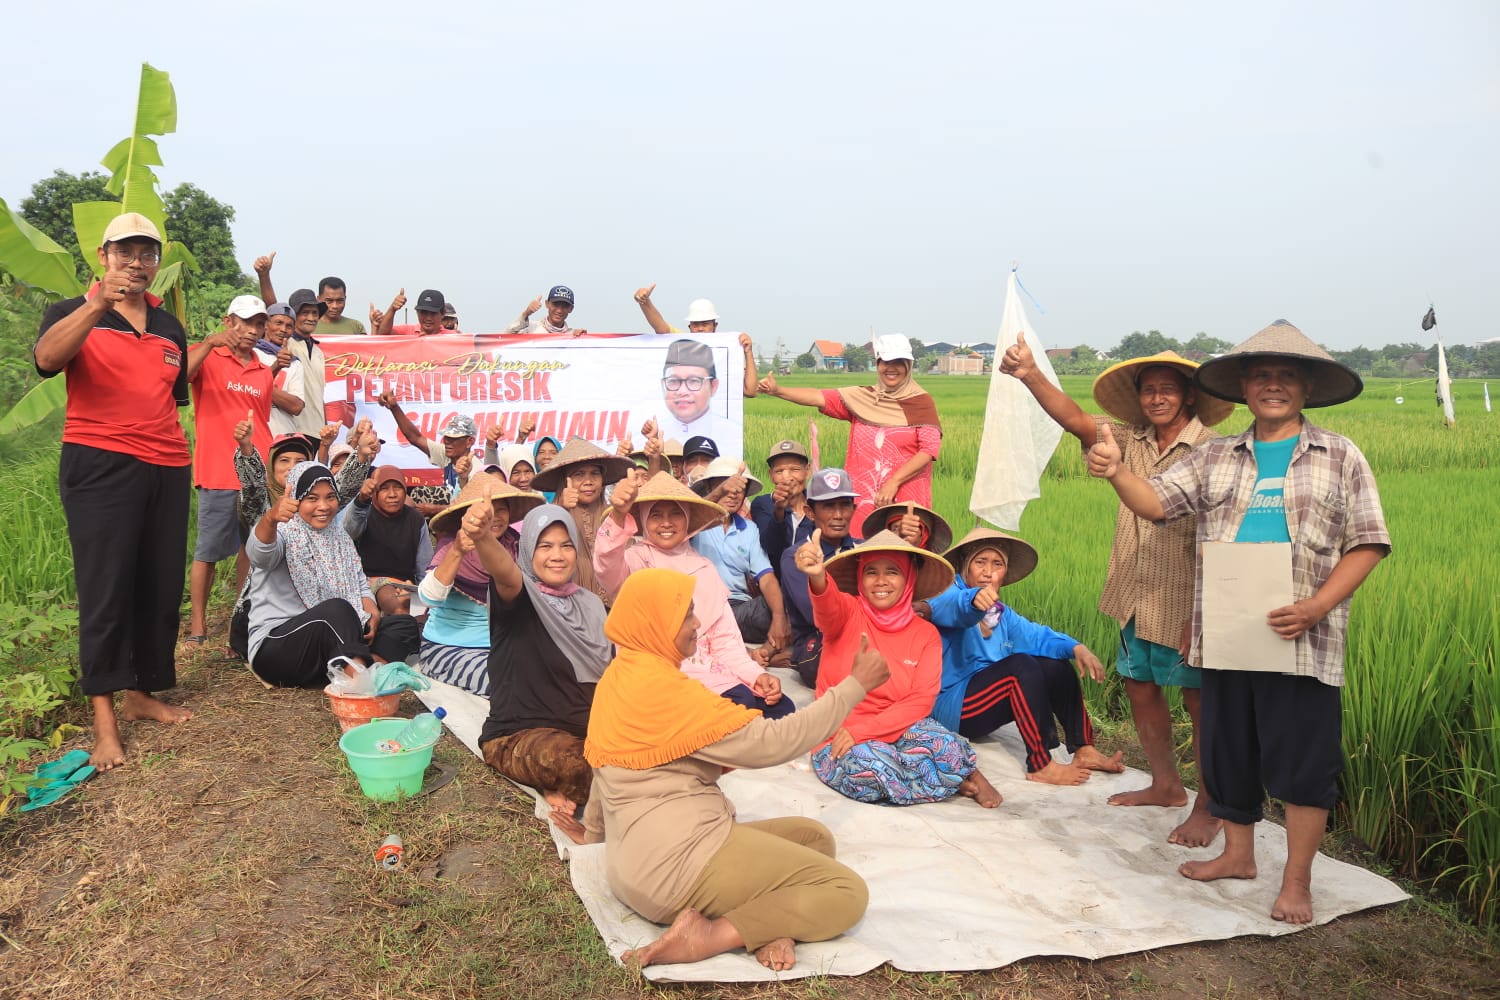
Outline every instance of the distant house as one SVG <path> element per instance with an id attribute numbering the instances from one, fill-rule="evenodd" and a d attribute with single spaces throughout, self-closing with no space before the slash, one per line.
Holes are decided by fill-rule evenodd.
<path id="1" fill-rule="evenodd" d="M 1433 366 L 1431 362 L 1431 352 L 1421 352 L 1410 356 L 1402 362 L 1400 369 L 1403 375 L 1414 376 L 1424 374 Z"/>
<path id="2" fill-rule="evenodd" d="M 971 351 L 978 354 L 987 362 L 992 362 L 993 360 L 996 348 L 995 344 L 990 342 L 973 345 L 970 349 Z"/>
<path id="3" fill-rule="evenodd" d="M 822 370 L 835 370 L 840 371 L 845 370 L 844 345 L 838 342 L 827 340 L 815 340 L 809 351 L 815 362 L 815 368 Z"/>
<path id="4" fill-rule="evenodd" d="M 1060 348 L 1056 349 L 1050 349 L 1045 352 L 1050 362 L 1054 362 L 1072 359 L 1076 350 L 1072 348 Z"/>
<path id="5" fill-rule="evenodd" d="M 946 342 L 936 342 L 923 345 L 923 353 L 935 355 L 939 356 L 950 353 L 959 348 L 959 345 Z"/>
<path id="6" fill-rule="evenodd" d="M 939 374 L 983 374 L 985 362 L 984 358 L 976 352 L 965 349 L 960 349 L 939 356 L 937 370 Z"/>

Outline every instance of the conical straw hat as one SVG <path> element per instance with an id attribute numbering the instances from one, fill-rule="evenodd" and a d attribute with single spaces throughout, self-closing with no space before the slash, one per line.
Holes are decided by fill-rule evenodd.
<path id="1" fill-rule="evenodd" d="M 1018 582 L 1033 572 L 1038 563 L 1038 553 L 1032 545 L 1017 536 L 989 528 L 976 527 L 965 535 L 961 541 L 944 553 L 945 557 L 953 566 L 957 575 L 962 575 L 970 559 L 984 548 L 997 548 L 1005 554 L 1007 564 L 1004 585 L 1010 585 Z"/>
<path id="2" fill-rule="evenodd" d="M 825 563 L 825 570 L 843 593 L 858 596 L 858 569 L 859 557 L 874 552 L 901 552 L 911 556 L 916 567 L 917 577 L 914 583 L 913 601 L 929 599 L 947 589 L 953 582 L 955 575 L 953 568 L 942 556 L 910 545 L 893 532 L 884 529 L 853 548 L 835 555 Z"/>
<path id="3" fill-rule="evenodd" d="M 928 526 L 929 538 L 925 550 L 940 554 L 951 545 L 953 535 L 951 527 L 938 513 L 919 504 L 909 504 L 903 501 L 890 504 L 876 509 L 868 515 L 861 526 L 860 537 L 871 537 L 886 529 L 891 520 L 905 514 L 908 507 Z"/>
<path id="4" fill-rule="evenodd" d="M 481 472 L 473 474 L 453 503 L 431 518 L 429 524 L 433 533 L 439 536 L 456 534 L 460 527 L 462 518 L 472 504 L 483 501 L 486 487 L 492 489 L 492 500 L 505 501 L 510 511 L 510 522 L 517 525 L 530 510 L 546 502 L 545 498 L 540 493 L 520 490 L 506 482 L 503 477 L 492 473 Z"/>
<path id="5" fill-rule="evenodd" d="M 1251 359 L 1278 358 L 1296 361 L 1307 369 L 1313 383 L 1304 404 L 1305 408 L 1332 406 L 1353 399 L 1362 392 L 1362 378 L 1352 369 L 1335 359 L 1285 319 L 1274 322 L 1228 352 L 1205 363 L 1198 369 L 1197 382 L 1204 391 L 1217 397 L 1237 403 L 1245 403 L 1240 383 L 1241 364 Z"/>
<path id="6" fill-rule="evenodd" d="M 726 515 L 724 508 L 699 496 L 669 473 L 664 471 L 651 477 L 640 487 L 632 508 L 637 524 L 637 533 L 644 535 L 644 518 L 638 509 L 640 504 L 648 502 L 671 501 L 680 503 L 688 515 L 688 539 L 709 527 L 722 522 Z"/>
<path id="7" fill-rule="evenodd" d="M 750 472 L 741 470 L 744 464 L 741 459 L 724 456 L 713 460 L 703 471 L 701 477 L 690 487 L 696 493 L 704 497 L 726 479 L 736 475 L 742 476 L 746 484 L 745 495 L 747 499 L 760 493 L 763 487 L 761 481 Z"/>
<path id="8" fill-rule="evenodd" d="M 1137 383 L 1142 372 L 1148 367 L 1165 366 L 1181 372 L 1191 386 L 1199 365 L 1169 350 L 1146 357 L 1132 359 L 1114 364 L 1099 375 L 1093 383 L 1093 395 L 1096 402 L 1106 413 L 1127 424 L 1146 427 L 1150 422 L 1140 404 Z M 1200 391 L 1190 410 L 1206 426 L 1211 426 L 1226 419 L 1234 409 L 1233 404 Z"/>
<path id="9" fill-rule="evenodd" d="M 554 458 L 549 467 L 537 473 L 532 483 L 533 488 L 545 492 L 560 491 L 566 484 L 567 476 L 572 469 L 582 464 L 597 464 L 603 468 L 605 486 L 621 480 L 635 465 L 627 458 L 619 456 L 581 437 L 574 437 L 569 440 Z"/>

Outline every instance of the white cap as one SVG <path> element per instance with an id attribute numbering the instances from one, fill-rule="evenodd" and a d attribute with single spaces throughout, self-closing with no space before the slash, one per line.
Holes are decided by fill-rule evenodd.
<path id="1" fill-rule="evenodd" d="M 689 306 L 686 323 L 718 321 L 719 317 L 714 304 L 706 298 L 692 300 Z"/>
<path id="2" fill-rule="evenodd" d="M 914 356 L 910 342 L 904 335 L 896 334 L 876 336 L 873 341 L 873 352 L 877 360 L 885 361 L 902 360 L 914 361 Z"/>
<path id="3" fill-rule="evenodd" d="M 264 302 L 258 297 L 251 295 L 240 295 L 232 300 L 228 308 L 228 314 L 247 320 L 257 316 L 266 316 L 267 312 Z"/>

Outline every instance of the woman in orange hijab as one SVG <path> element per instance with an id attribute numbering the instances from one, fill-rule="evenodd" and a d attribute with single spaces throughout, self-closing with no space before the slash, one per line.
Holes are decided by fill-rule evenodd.
<path id="1" fill-rule="evenodd" d="M 852 708 L 890 675 L 884 659 L 872 650 L 858 655 L 848 678 L 825 693 L 812 708 L 775 721 L 723 699 L 680 671 L 679 665 L 696 647 L 698 622 L 693 610 L 694 578 L 666 568 L 633 572 L 618 593 L 604 630 L 618 651 L 596 688 L 584 752 L 595 773 L 583 829 L 564 830 L 606 844 L 606 873 L 614 895 L 647 919 L 672 925 L 657 941 L 624 954 L 623 959 L 640 965 L 694 962 L 743 946 L 768 968 L 785 971 L 795 963 L 794 942 L 826 940 L 844 932 L 863 916 L 869 894 L 859 874 L 833 860 L 835 841 L 825 825 L 795 816 L 741 824 L 716 782 L 726 769 L 766 767 L 792 760 L 831 736 Z"/>

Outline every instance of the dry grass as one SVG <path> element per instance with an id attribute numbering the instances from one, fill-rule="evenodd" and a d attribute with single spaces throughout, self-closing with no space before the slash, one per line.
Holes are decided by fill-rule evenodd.
<path id="1" fill-rule="evenodd" d="M 1038 958 L 988 973 L 922 976 L 885 968 L 856 979 L 814 979 L 773 986 L 655 986 L 611 963 L 530 805 L 451 738 L 439 746 L 437 760 L 457 768 L 456 780 L 427 797 L 398 804 L 371 803 L 361 796 L 335 745 L 336 729 L 317 692 L 264 690 L 239 664 L 224 664 L 210 648 L 186 665 L 177 698 L 193 706 L 197 718 L 182 727 L 129 725 L 130 766 L 93 780 L 71 801 L 10 821 L 0 832 L 7 870 L 0 895 L 0 997 L 30 1000 L 73 998 L 554 997 L 634 996 L 643 992 L 692 997 L 1059 997 L 1474 996 L 1494 987 L 1497 961 L 1493 946 L 1420 902 L 1347 919 L 1287 938 L 1194 945 L 1100 961 Z M 407 868 L 391 875 L 375 870 L 372 854 L 386 832 L 400 832 L 407 845 Z"/>

